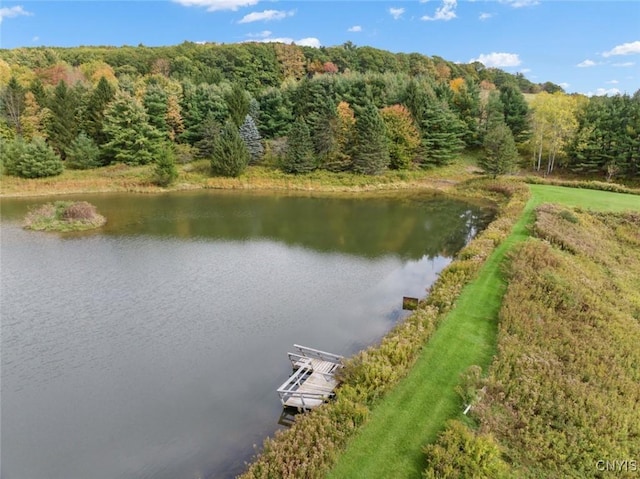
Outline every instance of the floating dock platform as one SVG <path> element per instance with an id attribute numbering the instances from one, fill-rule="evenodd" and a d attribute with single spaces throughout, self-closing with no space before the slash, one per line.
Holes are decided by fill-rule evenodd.
<path id="1" fill-rule="evenodd" d="M 295 353 L 289 352 L 288 356 L 293 368 L 293 373 L 277 390 L 283 407 L 294 408 L 301 410 L 310 410 L 322 404 L 334 395 L 334 391 L 339 382 L 335 377 L 335 372 L 342 367 L 342 356 L 294 344 Z"/>

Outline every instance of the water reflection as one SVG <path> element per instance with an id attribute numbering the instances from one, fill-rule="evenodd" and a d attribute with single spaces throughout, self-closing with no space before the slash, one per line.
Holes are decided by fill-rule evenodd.
<path id="1" fill-rule="evenodd" d="M 364 199 L 267 196 L 199 193 L 152 196 L 112 195 L 82 196 L 97 205 L 109 222 L 102 230 L 89 234 L 48 234 L 23 231 L 18 224 L 29 206 L 45 200 L 2 200 L 1 298 L 2 302 L 2 443 L 0 448 L 3 477 L 67 479 L 231 477 L 239 473 L 265 435 L 272 433 L 281 410 L 275 388 L 287 378 L 290 366 L 285 353 L 294 342 L 348 355 L 379 339 L 402 315 L 401 296 L 421 296 L 457 249 L 485 222 L 486 212 L 471 205 L 439 198 L 370 198 Z"/>

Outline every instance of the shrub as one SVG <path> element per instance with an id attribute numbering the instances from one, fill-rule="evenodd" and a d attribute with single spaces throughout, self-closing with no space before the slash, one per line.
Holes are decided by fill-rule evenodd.
<path id="1" fill-rule="evenodd" d="M 423 474 L 424 479 L 464 479 L 468 478 L 483 479 L 498 479 L 506 476 L 508 467 L 501 457 L 501 452 L 497 443 L 491 436 L 475 434 L 463 424 L 458 421 L 450 421 L 447 428 L 441 435 L 437 443 L 424 448 L 427 460 L 427 467 Z"/>
<path id="2" fill-rule="evenodd" d="M 166 145 L 159 151 L 154 170 L 154 176 L 153 180 L 156 185 L 167 187 L 176 180 L 178 176 L 175 159 L 175 154 L 171 146 L 172 145 Z"/>
<path id="3" fill-rule="evenodd" d="M 94 205 L 83 201 L 79 202 L 59 201 L 58 202 L 45 204 L 29 212 L 25 218 L 23 228 L 40 231 L 57 231 L 61 232 L 86 230 L 100 227 L 106 223 L 106 219 L 98 213 Z"/>

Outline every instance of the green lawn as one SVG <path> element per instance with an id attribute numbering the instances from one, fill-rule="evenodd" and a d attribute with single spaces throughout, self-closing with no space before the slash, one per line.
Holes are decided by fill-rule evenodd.
<path id="1" fill-rule="evenodd" d="M 640 196 L 636 195 L 621 193 L 617 193 L 595 190 L 571 188 L 547 185 L 529 185 L 533 195 L 536 204 L 547 203 L 555 203 L 569 206 L 602 211 L 611 211 L 640 210 Z"/>
<path id="2" fill-rule="evenodd" d="M 531 185 L 532 195 L 512 233 L 491 255 L 475 280 L 464 289 L 451 313 L 444 320 L 422 352 L 410 374 L 374 409 L 368 422 L 351 442 L 328 477 L 332 479 L 383 477 L 406 478 L 419 478 L 425 465 L 422 452 L 423 445 L 435 440 L 447 420 L 462 416 L 463 405 L 455 390 L 461 374 L 470 366 L 476 364 L 487 368 L 495 351 L 498 315 L 506 285 L 501 273 L 501 266 L 506 254 L 517 243 L 528 238 L 528 225 L 532 222 L 535 207 L 542 203 L 559 203 L 572 206 L 609 211 L 618 210 L 640 210 L 640 196 L 599 191 L 542 185 Z"/>

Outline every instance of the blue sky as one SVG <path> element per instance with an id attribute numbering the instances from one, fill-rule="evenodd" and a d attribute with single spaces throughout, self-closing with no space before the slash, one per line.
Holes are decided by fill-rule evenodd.
<path id="1" fill-rule="evenodd" d="M 566 91 L 588 94 L 633 93 L 640 88 L 640 2 L 636 0 L 620 1 L 495 0 L 491 1 L 449 0 L 405 1 L 325 1 L 227 0 L 55 1 L 2 1 L 0 5 L 0 47 L 5 48 L 36 46 L 120 45 L 173 45 L 185 41 L 230 43 L 250 40 L 294 42 L 314 46 L 331 46 L 350 41 L 359 46 L 367 45 L 396 52 L 417 52 L 457 62 L 480 61 L 488 66 L 495 66 L 512 73 L 520 72 L 534 82 L 552 81 L 563 86 Z"/>

